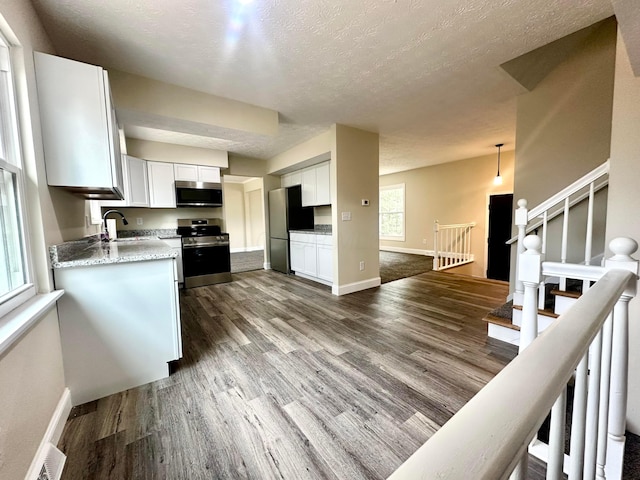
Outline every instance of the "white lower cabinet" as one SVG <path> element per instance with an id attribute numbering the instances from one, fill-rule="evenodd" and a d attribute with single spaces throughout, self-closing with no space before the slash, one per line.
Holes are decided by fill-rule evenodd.
<path id="1" fill-rule="evenodd" d="M 184 283 L 183 269 L 182 254 L 182 243 L 181 238 L 170 238 L 168 239 L 161 239 L 166 243 L 177 253 L 176 261 L 177 273 L 177 278 L 179 283 Z"/>
<path id="2" fill-rule="evenodd" d="M 333 284 L 333 276 L 332 259 L 333 255 L 332 236 L 320 234 L 290 232 L 290 249 L 291 269 L 297 275 L 329 285 Z"/>
<path id="3" fill-rule="evenodd" d="M 156 260 L 75 267 L 54 270 L 55 287 L 66 292 L 57 302 L 66 385 L 70 388 L 74 406 L 169 376 L 168 362 L 178 359 L 182 355 L 179 301 L 176 283 L 176 261 L 172 258 Z"/>
<path id="4" fill-rule="evenodd" d="M 291 238 L 290 245 L 290 268 L 295 272 L 300 271 L 301 273 L 304 269 L 304 252 L 305 244 L 301 242 L 295 241 Z"/>
<path id="5" fill-rule="evenodd" d="M 333 254 L 333 249 L 332 245 L 322 245 L 318 244 L 317 247 L 317 274 L 318 278 L 331 282 L 333 281 L 333 264 L 332 260 Z"/>

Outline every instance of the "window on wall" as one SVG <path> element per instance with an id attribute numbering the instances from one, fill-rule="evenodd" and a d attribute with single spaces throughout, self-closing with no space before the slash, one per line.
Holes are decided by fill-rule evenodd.
<path id="1" fill-rule="evenodd" d="M 380 187 L 379 216 L 380 234 L 380 239 L 403 241 L 405 240 L 405 184 L 392 185 Z"/>
<path id="2" fill-rule="evenodd" d="M 4 314 L 35 294 L 28 265 L 24 220 L 24 212 L 23 179 L 15 96 L 11 67 L 10 46 L 0 33 L 0 239 L 0 316 Z"/>

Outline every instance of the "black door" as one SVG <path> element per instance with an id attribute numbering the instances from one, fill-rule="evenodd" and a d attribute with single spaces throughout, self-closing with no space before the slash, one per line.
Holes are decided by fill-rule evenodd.
<path id="1" fill-rule="evenodd" d="M 513 205 L 513 194 L 490 195 L 489 206 L 488 256 L 487 277 L 492 279 L 509 281 L 509 276 L 510 266 L 511 246 L 506 244 L 511 236 Z"/>

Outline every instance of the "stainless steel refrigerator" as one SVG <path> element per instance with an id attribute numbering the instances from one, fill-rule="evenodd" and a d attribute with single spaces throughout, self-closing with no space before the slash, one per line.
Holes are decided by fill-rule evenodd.
<path id="1" fill-rule="evenodd" d="M 314 228 L 314 216 L 313 207 L 303 207 L 301 185 L 277 189 L 268 192 L 269 200 L 270 257 L 271 269 L 285 273 L 290 273 L 289 236 L 289 230 L 310 229 Z"/>

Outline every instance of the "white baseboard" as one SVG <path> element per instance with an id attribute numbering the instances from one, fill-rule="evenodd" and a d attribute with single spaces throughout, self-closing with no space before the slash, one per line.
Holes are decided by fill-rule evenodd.
<path id="1" fill-rule="evenodd" d="M 332 285 L 332 294 L 339 296 L 352 293 L 363 290 L 371 288 L 379 287 L 381 284 L 381 278 L 379 277 L 369 279 L 344 285 Z"/>
<path id="2" fill-rule="evenodd" d="M 51 443 L 56 446 L 60 439 L 66 422 L 72 407 L 71 396 L 69 388 L 65 388 L 54 411 L 47 428 L 30 466 L 27 474 L 24 478 L 37 478 L 45 456 L 47 452 L 47 445 Z"/>
<path id="3" fill-rule="evenodd" d="M 263 267 L 265 270 L 269 270 L 271 269 L 271 265 L 270 262 L 264 262 Z"/>
<path id="4" fill-rule="evenodd" d="M 419 249 L 407 248 L 403 247 L 383 246 L 379 246 L 379 250 L 392 252 L 412 254 L 422 255 L 429 256 L 434 256 L 434 250 Z"/>

